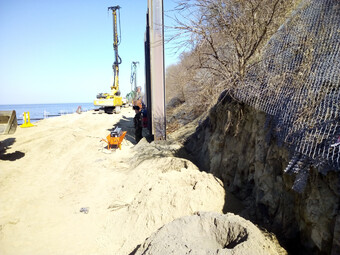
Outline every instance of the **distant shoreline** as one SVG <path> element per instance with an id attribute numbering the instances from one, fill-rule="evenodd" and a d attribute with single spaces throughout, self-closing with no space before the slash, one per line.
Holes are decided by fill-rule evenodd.
<path id="1" fill-rule="evenodd" d="M 4 105 L 0 105 L 0 111 L 15 110 L 19 126 L 24 122 L 23 117 L 24 112 L 30 112 L 30 120 L 33 122 L 37 121 L 51 117 L 55 117 L 76 112 L 77 108 L 80 106 L 84 112 L 97 108 L 91 103 L 63 103 L 59 104 L 53 103 L 47 104 L 22 104 Z"/>

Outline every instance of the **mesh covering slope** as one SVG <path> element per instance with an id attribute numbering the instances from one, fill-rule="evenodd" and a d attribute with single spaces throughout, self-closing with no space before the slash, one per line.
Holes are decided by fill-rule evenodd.
<path id="1" fill-rule="evenodd" d="M 301 180 L 306 180 L 306 167 L 313 163 L 324 174 L 331 170 L 340 171 L 340 147 L 337 143 L 340 138 L 339 108 L 340 86 L 340 0 L 306 0 L 301 2 L 299 6 L 268 42 L 263 53 L 261 62 L 248 72 L 245 81 L 233 94 L 239 100 L 271 115 L 270 123 L 278 143 L 285 144 L 291 148 L 295 155 L 286 170 L 302 175 Z"/>

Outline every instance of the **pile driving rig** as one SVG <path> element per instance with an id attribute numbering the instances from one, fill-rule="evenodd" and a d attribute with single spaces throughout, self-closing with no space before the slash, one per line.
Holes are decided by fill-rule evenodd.
<path id="1" fill-rule="evenodd" d="M 139 62 L 137 61 L 133 61 L 131 64 L 131 75 L 130 79 L 131 87 L 131 91 L 136 91 L 137 85 L 137 65 L 139 65 Z"/>
<path id="2" fill-rule="evenodd" d="M 123 104 L 122 98 L 120 94 L 119 87 L 119 65 L 122 61 L 118 53 L 118 46 L 120 43 L 120 37 L 118 40 L 117 21 L 117 13 L 121 6 L 112 6 L 107 9 L 112 11 L 113 21 L 113 41 L 114 57 L 114 62 L 112 66 L 114 74 L 113 84 L 112 84 L 110 93 L 99 93 L 96 100 L 94 100 L 94 105 L 103 108 L 106 113 L 119 113 L 120 109 Z M 120 18 L 119 20 L 119 29 L 120 27 Z"/>

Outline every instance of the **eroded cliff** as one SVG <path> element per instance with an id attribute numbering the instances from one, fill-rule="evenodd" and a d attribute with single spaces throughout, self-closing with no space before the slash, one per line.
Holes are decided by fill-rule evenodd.
<path id="1" fill-rule="evenodd" d="M 233 194 L 242 201 L 246 208 L 239 214 L 275 233 L 291 253 L 295 253 L 303 250 L 316 253 L 339 254 L 340 250 L 340 218 L 339 214 L 340 202 L 340 174 L 330 170 L 325 176 L 311 166 L 306 188 L 301 193 L 291 190 L 296 176 L 283 173 L 290 159 L 290 152 L 284 144 L 278 144 L 271 126 L 269 115 L 234 100 L 227 93 L 223 93 L 218 102 L 211 110 L 206 120 L 199 125 L 195 133 L 185 142 L 185 148 L 200 168 L 213 174 L 224 182 L 225 189 Z M 225 208 L 229 207 L 226 200 Z"/>

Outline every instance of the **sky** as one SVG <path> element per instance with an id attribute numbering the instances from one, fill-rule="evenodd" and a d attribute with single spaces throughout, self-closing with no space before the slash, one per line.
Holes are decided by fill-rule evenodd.
<path id="1" fill-rule="evenodd" d="M 77 103 L 93 102 L 98 93 L 109 92 L 112 81 L 112 66 L 114 59 L 112 13 L 107 11 L 109 6 L 120 5 L 121 37 L 121 43 L 118 49 L 122 62 L 119 75 L 121 92 L 124 97 L 131 89 L 130 79 L 132 61 L 138 61 L 137 85 L 145 86 L 144 65 L 144 40 L 147 4 L 147 0 L 33 0 L 18 0 L 14 1 L 0 0 L 0 104 Z M 166 44 L 165 61 L 166 66 L 176 63 L 178 58 L 171 46 Z M 164 0 L 164 11 L 172 10 L 176 5 L 174 0 Z M 167 26 L 168 19 L 164 19 Z"/>

